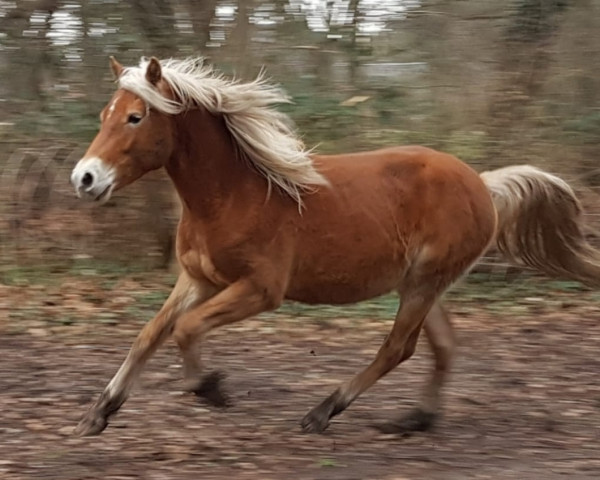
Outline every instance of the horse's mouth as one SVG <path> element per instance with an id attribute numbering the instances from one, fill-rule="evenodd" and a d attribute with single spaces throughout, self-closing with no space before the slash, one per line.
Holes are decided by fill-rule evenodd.
<path id="1" fill-rule="evenodd" d="M 94 198 L 94 201 L 98 202 L 102 202 L 108 200 L 112 191 L 113 184 L 110 184 L 98 195 Z"/>

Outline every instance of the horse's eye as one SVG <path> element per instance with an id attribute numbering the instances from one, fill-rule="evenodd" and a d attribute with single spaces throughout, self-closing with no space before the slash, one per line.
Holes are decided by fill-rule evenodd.
<path id="1" fill-rule="evenodd" d="M 128 123 L 133 124 L 137 124 L 142 120 L 142 116 L 138 114 L 130 114 L 128 118 Z"/>

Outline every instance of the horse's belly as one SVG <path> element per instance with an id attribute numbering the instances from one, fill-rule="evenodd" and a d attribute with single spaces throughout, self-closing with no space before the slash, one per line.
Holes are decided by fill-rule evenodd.
<path id="1" fill-rule="evenodd" d="M 350 304 L 374 298 L 389 292 L 393 290 L 393 285 L 387 286 L 390 288 L 372 288 L 366 289 L 362 288 L 358 289 L 355 288 L 337 285 L 326 284 L 320 285 L 315 289 L 302 289 L 289 291 L 286 295 L 286 299 L 308 304 Z"/>
<path id="2" fill-rule="evenodd" d="M 376 297 L 397 289 L 403 276 L 404 266 L 400 263 L 387 260 L 387 262 L 376 262 L 369 265 L 354 265 L 357 268 L 346 268 L 353 265 L 344 265 L 338 267 L 322 268 L 301 268 L 292 276 L 285 298 L 305 303 L 343 304 L 352 303 Z"/>

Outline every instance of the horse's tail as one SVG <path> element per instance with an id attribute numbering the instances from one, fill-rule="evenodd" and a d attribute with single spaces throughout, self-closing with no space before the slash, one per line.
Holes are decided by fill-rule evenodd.
<path id="1" fill-rule="evenodd" d="M 482 173 L 481 177 L 489 189 L 498 214 L 498 226 L 496 234 L 496 244 L 501 253 L 509 260 L 517 264 L 532 267 L 552 276 L 576 280 L 591 286 L 600 286 L 600 251 L 593 248 L 586 239 L 584 234 L 582 208 L 571 187 L 562 179 L 531 166 L 524 165 L 503 168 Z"/>

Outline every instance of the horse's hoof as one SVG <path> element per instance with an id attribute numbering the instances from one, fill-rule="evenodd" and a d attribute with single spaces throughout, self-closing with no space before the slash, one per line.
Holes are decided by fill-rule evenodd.
<path id="1" fill-rule="evenodd" d="M 305 433 L 321 433 L 325 431 L 329 425 L 329 420 L 330 416 L 327 412 L 318 407 L 309 412 L 302 420 L 301 423 L 302 428 Z"/>
<path id="2" fill-rule="evenodd" d="M 430 430 L 433 426 L 437 417 L 436 413 L 428 412 L 420 409 L 416 409 L 405 416 L 397 420 L 387 422 L 383 424 L 375 425 L 376 429 L 385 434 L 395 434 L 408 435 L 415 432 L 421 432 Z"/>
<path id="3" fill-rule="evenodd" d="M 73 433 L 76 436 L 91 436 L 98 435 L 107 427 L 108 423 L 107 419 L 103 416 L 94 414 L 91 412 L 85 415 L 74 430 Z"/>
<path id="4" fill-rule="evenodd" d="M 203 399 L 208 403 L 213 406 L 222 408 L 230 406 L 231 403 L 229 398 L 222 388 L 222 381 L 226 376 L 220 372 L 212 372 L 203 378 L 202 381 L 193 388 L 188 390 L 192 392 L 198 397 Z"/>
<path id="5" fill-rule="evenodd" d="M 347 406 L 349 402 L 342 401 L 343 397 L 339 390 L 336 390 L 320 404 L 309 412 L 302 420 L 301 425 L 304 432 L 309 433 L 322 433 L 329 425 L 329 420 L 334 416 L 342 412 Z"/>

